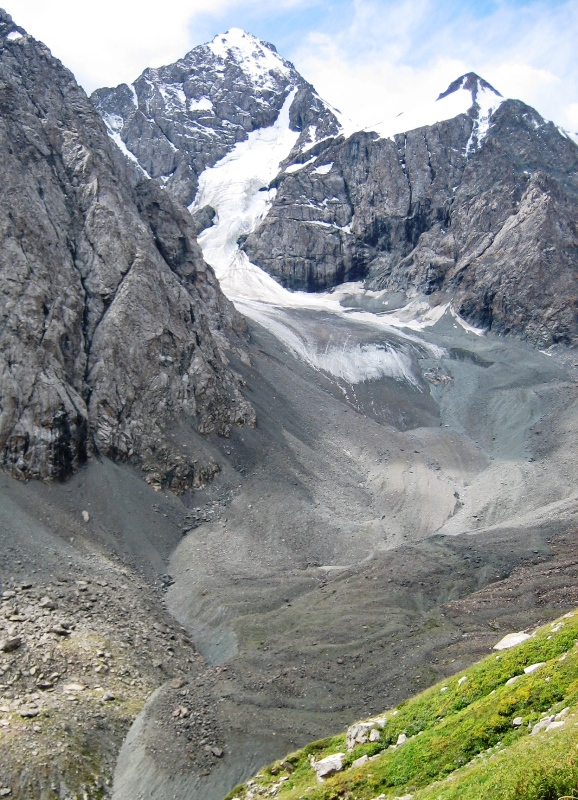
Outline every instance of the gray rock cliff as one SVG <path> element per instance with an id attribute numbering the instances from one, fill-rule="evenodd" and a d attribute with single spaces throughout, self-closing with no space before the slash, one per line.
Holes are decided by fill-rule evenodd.
<path id="1" fill-rule="evenodd" d="M 474 74 L 456 80 L 439 99 L 461 89 L 471 91 L 472 105 L 467 113 L 386 139 L 366 132 L 325 142 L 299 159 L 305 166 L 282 172 L 276 181 L 278 192 L 269 214 L 243 245 L 251 260 L 289 288 L 323 291 L 347 280 L 366 279 L 367 288 L 426 293 L 439 302 L 451 300 L 458 311 L 471 322 L 497 332 L 525 337 L 540 345 L 578 342 L 577 276 L 578 264 L 578 147 L 556 127 L 520 101 L 505 100 L 484 120 L 477 99 L 479 90 L 495 91 Z"/>
<path id="2" fill-rule="evenodd" d="M 216 464 L 203 464 L 166 434 L 175 418 L 185 418 L 193 431 L 226 433 L 232 424 L 254 421 L 254 412 L 240 394 L 238 380 L 227 365 L 227 349 L 243 357 L 244 322 L 221 292 L 211 268 L 204 264 L 189 212 L 151 182 L 145 180 L 135 187 L 122 155 L 113 144 L 98 113 L 70 74 L 42 45 L 13 23 L 9 15 L 0 11 L 0 160 L 3 180 L 0 189 L 0 449 L 3 467 L 17 477 L 65 478 L 95 452 L 142 465 L 152 483 L 180 491 L 209 479 L 218 468 Z"/>
<path id="3" fill-rule="evenodd" d="M 235 28 L 206 44 L 196 47 L 176 63 L 156 69 L 148 69 L 130 86 L 123 84 L 115 88 L 99 88 L 91 97 L 117 143 L 150 177 L 158 180 L 179 200 L 188 205 L 193 201 L 198 185 L 198 177 L 205 168 L 212 166 L 255 130 L 272 126 L 291 91 L 290 129 L 301 132 L 296 150 L 339 132 L 340 126 L 336 116 L 288 61 L 280 57 L 273 46 Z"/>

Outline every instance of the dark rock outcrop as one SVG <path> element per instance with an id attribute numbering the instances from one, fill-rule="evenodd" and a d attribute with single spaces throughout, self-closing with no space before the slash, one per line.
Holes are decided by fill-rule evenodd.
<path id="1" fill-rule="evenodd" d="M 148 180 L 132 189 L 124 158 L 110 140 L 101 118 L 69 72 L 5 13 L 0 11 L 0 154 L 2 177 L 0 192 L 0 447 L 2 466 L 17 477 L 65 478 L 86 460 L 91 451 L 138 463 L 149 473 L 151 482 L 180 491 L 206 480 L 218 469 L 215 464 L 201 464 L 165 434 L 174 419 L 188 419 L 192 430 L 227 432 L 231 424 L 254 421 L 254 412 L 241 396 L 236 378 L 227 366 L 226 349 L 236 349 L 242 357 L 244 322 L 221 292 L 211 268 L 204 264 L 189 213 Z"/>
<path id="2" fill-rule="evenodd" d="M 542 345 L 578 342 L 578 147 L 558 129 L 520 101 L 504 100 L 487 121 L 482 120 L 476 99 L 479 88 L 494 91 L 474 75 L 459 78 L 441 97 L 465 87 L 473 94 L 470 112 L 390 138 L 364 132 L 325 143 L 302 169 L 280 174 L 275 202 L 261 225 L 243 244 L 251 260 L 288 287 L 318 292 L 348 280 L 366 278 L 368 288 L 439 294 L 439 300 L 450 300 L 469 321 L 499 333 L 512 333 Z M 484 137 L 482 121 L 490 124 Z"/>
<path id="3" fill-rule="evenodd" d="M 296 150 L 315 143 L 318 139 L 337 134 L 340 127 L 334 114 L 289 62 L 279 56 L 273 46 L 237 29 L 216 37 L 211 43 L 196 47 L 176 63 L 156 69 L 146 69 L 131 87 L 123 84 L 113 89 L 103 88 L 94 92 L 91 98 L 103 117 L 113 137 L 132 156 L 151 178 L 157 179 L 178 199 L 188 205 L 193 201 L 198 185 L 198 177 L 205 168 L 212 166 L 252 131 L 272 125 L 292 90 L 296 90 L 290 109 L 290 125 L 292 130 L 301 132 Z"/>

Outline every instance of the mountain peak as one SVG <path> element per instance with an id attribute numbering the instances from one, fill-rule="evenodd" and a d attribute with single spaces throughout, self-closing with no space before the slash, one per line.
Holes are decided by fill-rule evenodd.
<path id="1" fill-rule="evenodd" d="M 471 72 L 459 77 L 442 93 L 436 99 L 382 122 L 373 128 L 382 138 L 389 138 L 398 134 L 447 120 L 462 114 L 469 114 L 474 120 L 474 133 L 478 147 L 486 134 L 493 114 L 504 100 L 503 96 L 486 81 L 475 73 Z"/>
<path id="2" fill-rule="evenodd" d="M 229 153 L 255 131 L 273 127 L 290 96 L 292 100 L 289 112 L 289 131 L 299 134 L 297 149 L 311 147 L 320 140 L 339 134 L 343 127 L 336 113 L 316 95 L 313 89 L 299 74 L 291 63 L 278 54 L 274 46 L 239 28 L 233 28 L 214 37 L 212 41 L 195 47 L 175 63 L 144 71 L 132 85 L 94 91 L 92 98 L 108 127 L 111 136 L 129 160 L 136 161 L 149 177 L 157 179 L 183 203 L 190 206 L 198 189 L 198 176 Z M 290 146 L 280 161 L 289 156 Z"/>
<path id="3" fill-rule="evenodd" d="M 499 92 L 486 81 L 474 72 L 469 72 L 454 80 L 446 90 L 438 96 L 437 101 L 441 100 L 460 90 L 470 91 L 472 99 L 475 103 L 479 95 L 483 92 L 488 92 L 500 98 L 503 96 Z"/>
<path id="4" fill-rule="evenodd" d="M 255 45 L 266 48 L 275 53 L 277 53 L 276 47 L 272 44 L 262 40 L 250 33 L 240 28 L 233 27 L 224 33 L 217 34 L 208 45 L 213 51 L 220 50 L 224 47 L 228 49 L 235 48 L 242 49 L 248 46 Z"/>
<path id="5" fill-rule="evenodd" d="M 270 83 L 271 72 L 288 76 L 292 70 L 292 65 L 281 57 L 273 45 L 263 41 L 239 28 L 232 28 L 225 33 L 217 35 L 207 46 L 214 56 L 226 62 L 234 61 L 255 84 L 261 86 Z"/>

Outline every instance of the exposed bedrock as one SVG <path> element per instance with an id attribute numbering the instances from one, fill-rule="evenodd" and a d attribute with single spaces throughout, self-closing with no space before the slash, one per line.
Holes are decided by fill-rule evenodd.
<path id="1" fill-rule="evenodd" d="M 325 290 L 346 280 L 366 278 L 368 288 L 426 293 L 435 303 L 450 300 L 469 321 L 499 333 L 511 333 L 543 346 L 578 341 L 577 293 L 578 241 L 578 147 L 554 126 L 520 101 L 507 100 L 493 113 L 487 135 L 482 139 L 475 104 L 467 114 L 387 139 L 363 132 L 322 144 L 303 168 L 282 173 L 277 180 L 278 192 L 268 216 L 243 245 L 251 260 L 291 289 Z"/>
<path id="2" fill-rule="evenodd" d="M 250 132 L 273 125 L 288 95 L 294 89 L 298 90 L 291 105 L 290 128 L 300 134 L 297 148 L 338 132 L 339 124 L 334 114 L 289 62 L 279 56 L 273 46 L 239 30 L 234 29 L 226 34 L 218 36 L 210 43 L 196 47 L 174 64 L 144 71 L 133 84 L 96 90 L 91 97 L 110 130 L 151 178 L 159 179 L 171 194 L 188 205 L 193 201 L 198 187 L 198 177 L 205 168 L 212 166 L 233 149 L 237 143 L 246 140 Z"/>
<path id="3" fill-rule="evenodd" d="M 177 415 L 197 430 L 227 433 L 231 424 L 254 420 L 254 412 L 239 393 L 238 380 L 228 368 L 225 350 L 243 350 L 244 322 L 221 292 L 211 268 L 204 263 L 188 212 L 150 182 L 132 188 L 125 161 L 110 139 L 101 118 L 69 72 L 4 13 L 0 13 L 0 161 L 3 179 L 0 191 L 0 444 L 3 466 L 17 477 L 65 478 L 94 451 L 142 464 L 154 483 L 172 485 L 176 491 L 208 480 L 218 465 L 197 463 L 193 454 L 169 441 L 164 432 Z"/>

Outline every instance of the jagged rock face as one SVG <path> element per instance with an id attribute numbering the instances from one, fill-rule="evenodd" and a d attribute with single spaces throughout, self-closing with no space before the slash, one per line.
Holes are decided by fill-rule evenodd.
<path id="1" fill-rule="evenodd" d="M 236 380 L 226 365 L 225 348 L 242 348 L 243 321 L 220 291 L 212 270 L 203 261 L 189 213 L 149 181 L 132 190 L 124 160 L 110 139 L 100 117 L 71 74 L 6 14 L 0 11 L 0 155 L 3 180 L 0 187 L 0 446 L 3 466 L 18 477 L 64 478 L 84 462 L 92 449 L 111 456 L 141 463 L 153 481 L 180 490 L 205 480 L 218 467 L 199 464 L 164 435 L 173 418 L 185 416 L 197 430 L 226 432 L 231 424 L 255 419 L 253 410 L 242 398 Z"/>
<path id="2" fill-rule="evenodd" d="M 274 47 L 236 29 L 227 33 L 216 37 L 211 43 L 197 47 L 176 63 L 156 69 L 146 69 L 131 87 L 123 84 L 113 89 L 103 88 L 94 92 L 91 98 L 103 117 L 113 137 L 150 177 L 157 179 L 178 199 L 188 206 L 197 192 L 199 174 L 222 158 L 252 131 L 272 126 L 291 90 L 297 89 L 290 111 L 291 129 L 300 133 L 297 149 L 339 132 L 339 124 L 334 114 L 288 61 L 281 58 Z"/>
<path id="3" fill-rule="evenodd" d="M 500 333 L 521 335 L 538 344 L 547 346 L 559 342 L 569 344 L 578 341 L 577 274 L 578 256 L 578 148 L 550 123 L 546 123 L 531 109 L 517 101 L 507 101 L 497 112 L 494 124 L 477 156 L 469 161 L 453 202 L 447 225 L 436 223 L 422 236 L 415 251 L 388 277 L 377 278 L 386 286 L 390 282 L 450 293 L 458 310 L 473 323 Z"/>
<path id="4" fill-rule="evenodd" d="M 422 292 L 453 300 L 457 309 L 471 322 L 500 333 L 512 333 L 542 345 L 578 341 L 577 289 L 578 241 L 578 147 L 552 124 L 546 122 L 532 109 L 518 101 L 504 100 L 488 119 L 483 119 L 475 102 L 478 90 L 492 88 L 473 76 L 463 76 L 441 98 L 458 87 L 472 92 L 473 107 L 468 113 L 386 139 L 365 132 L 318 146 L 301 169 L 295 164 L 277 178 L 278 193 L 267 217 L 243 245 L 251 260 L 289 288 L 319 291 L 351 279 L 366 278 L 368 288 Z"/>
<path id="5" fill-rule="evenodd" d="M 426 132 L 413 131 L 395 140 L 378 139 L 371 133 L 357 133 L 345 141 L 338 139 L 327 145 L 314 161 L 296 172 L 281 174 L 275 202 L 261 226 L 247 239 L 244 248 L 252 261 L 280 280 L 288 288 L 322 291 L 344 281 L 365 278 L 378 254 L 387 253 L 387 260 L 395 263 L 412 251 L 423 231 L 439 216 L 447 216 L 452 186 L 458 183 L 466 163 L 461 144 L 468 141 L 472 128 L 471 120 L 467 116 L 434 126 Z"/>
<path id="6" fill-rule="evenodd" d="M 317 291 L 329 288 L 343 281 L 371 276 L 372 280 L 409 254 L 417 244 L 420 235 L 439 219 L 444 220 L 448 217 L 455 185 L 459 185 L 467 163 L 466 148 L 473 131 L 473 119 L 466 114 L 389 139 L 370 133 L 357 133 L 345 141 L 339 139 L 329 143 L 304 168 L 280 175 L 278 192 L 272 208 L 261 227 L 246 240 L 245 249 L 252 261 L 279 279 L 287 287 Z"/>

